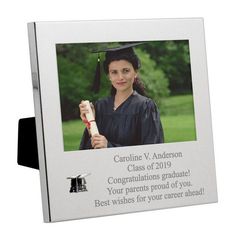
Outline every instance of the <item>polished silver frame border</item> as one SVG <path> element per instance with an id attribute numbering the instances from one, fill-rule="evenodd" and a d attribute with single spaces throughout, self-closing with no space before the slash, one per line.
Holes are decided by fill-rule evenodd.
<path id="1" fill-rule="evenodd" d="M 39 162 L 44 221 L 47 222 L 106 215 L 172 207 L 178 206 L 208 203 L 217 201 L 217 196 L 213 145 L 209 94 L 203 18 L 185 18 L 183 19 L 157 19 L 135 20 L 119 20 L 64 22 L 36 22 L 28 24 L 31 64 L 35 109 L 39 157 Z M 116 148 L 105 150 L 100 150 L 64 152 L 58 78 L 56 54 L 55 45 L 59 43 L 75 43 L 133 41 L 184 40 L 189 40 L 194 101 L 197 141 L 187 142 Z M 95 174 L 103 173 L 103 167 L 100 163 L 105 163 L 113 169 L 112 163 L 108 161 L 116 152 L 122 154 L 145 151 L 183 150 L 189 158 L 178 164 L 176 168 L 188 168 L 203 174 L 199 176 L 196 174 L 192 176 L 192 180 L 199 185 L 204 184 L 208 189 L 206 197 L 200 201 L 186 201 L 174 200 L 168 204 L 161 204 L 155 207 L 143 208 L 137 206 L 132 209 L 112 210 L 103 209 L 96 212 L 87 203 L 92 200 L 92 194 L 85 199 L 83 206 L 77 206 L 77 198 L 68 200 L 66 176 L 75 175 L 78 170 L 88 170 Z M 113 171 L 119 175 L 123 175 L 122 169 L 117 167 Z M 96 179 L 92 179 L 93 188 L 96 188 Z M 98 197 L 102 197 L 104 193 L 98 193 Z M 99 162 L 93 157 L 96 156 Z M 70 210 L 65 211 L 65 207 Z"/>

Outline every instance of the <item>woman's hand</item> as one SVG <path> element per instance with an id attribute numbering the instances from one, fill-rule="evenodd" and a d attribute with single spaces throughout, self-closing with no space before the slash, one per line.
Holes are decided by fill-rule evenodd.
<path id="1" fill-rule="evenodd" d="M 82 100 L 81 103 L 79 105 L 80 112 L 80 116 L 83 122 L 87 122 L 86 113 L 90 113 L 89 112 L 87 108 L 86 104 L 82 103 L 84 102 Z M 92 109 L 94 116 L 95 119 L 95 111 L 94 107 L 92 103 L 90 103 L 90 105 Z"/>
<path id="2" fill-rule="evenodd" d="M 108 142 L 105 136 L 97 134 L 95 134 L 95 135 L 91 137 L 91 143 L 93 148 L 96 149 L 103 148 L 107 148 L 108 144 Z"/>

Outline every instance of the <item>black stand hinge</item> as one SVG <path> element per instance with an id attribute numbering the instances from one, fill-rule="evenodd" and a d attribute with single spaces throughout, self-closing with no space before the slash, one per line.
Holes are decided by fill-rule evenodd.
<path id="1" fill-rule="evenodd" d="M 20 119 L 18 125 L 18 148 L 17 163 L 20 165 L 36 169 L 39 169 L 38 155 L 37 142 L 36 132 L 35 117 L 32 117 L 28 118 Z"/>

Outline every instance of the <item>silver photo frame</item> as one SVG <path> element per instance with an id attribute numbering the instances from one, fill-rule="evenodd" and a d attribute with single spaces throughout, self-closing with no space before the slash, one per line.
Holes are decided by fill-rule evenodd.
<path id="1" fill-rule="evenodd" d="M 41 22 L 33 22 L 28 25 L 32 77 L 33 84 L 38 154 L 44 221 L 51 222 L 117 214 L 217 202 L 217 192 L 211 119 L 204 31 L 204 23 L 202 18 L 186 18 L 182 19 L 113 20 L 101 21 Z M 65 131 L 63 127 L 63 109 L 61 101 L 62 96 L 59 59 L 60 53 L 57 45 L 101 45 L 105 43 L 128 42 L 166 42 L 168 41 L 184 41 L 188 47 L 192 97 L 194 135 L 189 138 L 155 144 L 136 145 L 86 150 L 79 150 L 80 139 L 78 142 L 78 148 L 65 149 Z M 181 124 L 188 123 L 182 117 Z M 77 132 L 75 125 L 72 132 Z M 170 124 L 175 127 L 175 122 Z M 180 129 L 179 133 L 185 131 Z M 79 113 L 77 119 L 80 120 Z"/>

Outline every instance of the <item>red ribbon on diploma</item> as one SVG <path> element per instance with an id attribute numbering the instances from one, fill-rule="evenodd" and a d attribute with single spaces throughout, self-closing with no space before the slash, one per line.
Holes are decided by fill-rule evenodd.
<path id="1" fill-rule="evenodd" d="M 94 122 L 96 120 L 92 120 L 88 121 L 87 119 L 83 119 L 85 120 L 82 120 L 84 124 L 85 124 L 88 129 L 92 128 L 91 127 L 91 122 Z"/>

